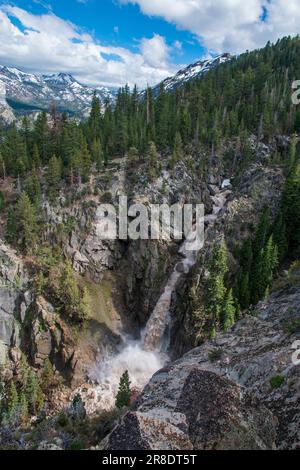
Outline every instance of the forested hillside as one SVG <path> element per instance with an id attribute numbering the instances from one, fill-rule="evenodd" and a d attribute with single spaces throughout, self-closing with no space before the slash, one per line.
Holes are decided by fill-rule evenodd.
<path id="1" fill-rule="evenodd" d="M 280 136 L 292 136 L 300 130 L 300 108 L 291 103 L 291 84 L 300 74 L 299 56 L 300 50 L 300 39 L 283 38 L 274 45 L 268 44 L 264 49 L 246 53 L 210 71 L 202 78 L 189 82 L 173 93 L 166 93 L 162 86 L 157 99 L 153 99 L 151 89 L 147 90 L 145 100 L 141 98 L 136 88 L 131 92 L 128 87 L 119 90 L 115 107 L 109 105 L 102 116 L 99 99 L 94 97 L 89 120 L 78 123 L 64 114 L 58 114 L 54 104 L 49 115 L 41 112 L 32 127 L 25 116 L 21 126 L 2 129 L 0 149 L 0 173 L 4 181 L 11 177 L 16 179 L 17 193 L 22 193 L 15 204 L 6 204 L 2 195 L 2 210 L 8 210 L 6 236 L 9 242 L 19 244 L 27 253 L 37 246 L 43 223 L 38 213 L 44 189 L 49 200 L 54 204 L 60 189 L 75 187 L 79 183 L 87 183 L 91 175 L 105 168 L 113 158 L 128 154 L 129 165 L 144 163 L 149 181 L 159 176 L 163 160 L 167 159 L 170 170 L 192 149 L 194 157 L 192 165 L 199 178 L 205 179 L 214 165 L 224 167 L 236 181 L 255 159 L 255 150 L 251 144 L 251 135 L 255 135 L 258 141 L 270 143 Z M 299 154 L 296 137 L 292 137 L 288 152 L 278 146 L 268 163 L 282 165 L 287 176 L 286 188 L 283 199 L 282 212 L 276 221 L 274 230 L 270 231 L 267 212 L 263 217 L 252 246 L 250 240 L 243 251 L 242 270 L 237 295 L 240 305 L 246 307 L 251 303 L 260 299 L 272 279 L 274 270 L 287 253 L 291 256 L 298 254 L 299 238 Z M 254 284 L 248 288 L 250 278 Z"/>
<path id="2" fill-rule="evenodd" d="M 300 78 L 300 37 L 280 39 L 276 44 L 231 59 L 169 93 L 162 86 L 156 98 L 150 87 L 144 93 L 126 86 L 118 91 L 115 104 L 101 103 L 95 93 L 89 117 L 82 121 L 58 112 L 55 102 L 48 113 L 42 111 L 33 122 L 28 117 L 8 127 L 3 124 L 0 131 L 0 287 L 4 290 L 2 311 L 5 335 L 3 354 L 10 364 L 3 384 L 2 417 L 6 427 L 12 422 L 26 426 L 32 417 L 40 413 L 46 401 L 58 413 L 70 398 L 73 391 L 87 379 L 86 370 L 79 370 L 86 358 L 92 362 L 102 351 L 102 343 L 115 352 L 122 339 L 119 325 L 124 320 L 137 337 L 144 327 L 181 255 L 177 244 L 118 242 L 105 244 L 97 238 L 97 208 L 102 201 L 116 204 L 120 191 L 126 191 L 131 201 L 142 199 L 147 203 L 187 201 L 204 203 L 206 212 L 206 244 L 189 277 L 182 279 L 170 297 L 170 313 L 174 315 L 170 337 L 174 356 L 227 332 L 244 316 L 254 312 L 258 302 L 268 298 L 276 280 L 296 274 L 300 255 L 300 107 L 292 103 L 292 82 Z M 72 423 L 72 443 L 83 421 L 87 427 L 91 426 L 84 413 L 75 424 L 68 415 L 60 415 L 62 422 Z M 114 416 L 105 417 L 99 439 L 105 437 L 112 427 Z M 72 412 L 81 412 L 81 401 L 73 397 Z M 94 436 L 81 445 L 92 445 L 98 439 Z M 115 331 L 111 324 L 110 314 L 118 325 Z M 221 185 L 228 181 L 230 189 Z M 101 326 L 101 340 L 97 335 Z"/>
<path id="3" fill-rule="evenodd" d="M 124 155 L 130 148 L 135 147 L 140 156 L 146 156 L 149 142 L 153 141 L 159 150 L 168 152 L 181 145 L 193 144 L 206 149 L 213 155 L 218 155 L 223 147 L 227 147 L 226 156 L 233 166 L 237 163 L 236 158 L 243 154 L 243 165 L 247 164 L 249 157 L 247 138 L 251 133 L 257 134 L 259 138 L 268 140 L 279 134 L 291 134 L 300 130 L 300 110 L 291 102 L 291 84 L 300 74 L 299 60 L 300 38 L 285 38 L 272 45 L 268 44 L 264 49 L 243 54 L 237 58 L 225 63 L 210 71 L 198 80 L 190 81 L 174 93 L 166 93 L 162 87 L 155 101 L 149 88 L 145 99 L 140 99 L 137 88 L 130 92 L 129 86 L 119 90 L 116 105 L 107 107 L 105 113 L 101 116 L 99 101 L 95 97 L 90 118 L 87 122 L 77 124 L 65 115 L 59 115 L 53 107 L 49 121 L 45 113 L 39 116 L 32 131 L 26 117 L 19 132 L 15 128 L 3 133 L 1 146 L 2 168 L 8 175 L 21 176 L 30 169 L 46 165 L 54 155 L 61 160 L 63 177 L 71 184 L 72 177 L 87 176 L 91 163 L 104 164 L 117 155 Z M 232 139 L 239 137 L 238 142 L 232 147 Z"/>

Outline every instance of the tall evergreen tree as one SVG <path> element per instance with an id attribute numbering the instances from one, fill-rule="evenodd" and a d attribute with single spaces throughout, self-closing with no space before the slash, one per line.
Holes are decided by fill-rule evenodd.
<path id="1" fill-rule="evenodd" d="M 153 180 L 157 175 L 158 158 L 158 154 L 156 146 L 154 142 L 149 142 L 148 149 L 147 159 L 148 167 L 148 174 L 151 180 Z"/>
<path id="2" fill-rule="evenodd" d="M 8 413 L 10 418 L 15 417 L 13 416 L 17 413 L 19 404 L 19 399 L 18 394 L 15 383 L 12 381 L 10 385 L 10 388 L 8 400 Z"/>
<path id="3" fill-rule="evenodd" d="M 98 97 L 95 92 L 93 98 L 92 102 L 90 115 L 88 124 L 89 124 L 91 142 L 92 142 L 96 139 L 100 139 L 101 127 L 101 105 L 99 97 Z"/>
<path id="4" fill-rule="evenodd" d="M 37 240 L 37 224 L 35 212 L 33 207 L 27 194 L 23 192 L 20 197 L 17 204 L 15 214 L 16 232 L 18 233 L 21 245 L 24 250 L 29 253 L 33 250 L 36 244 Z"/>
<path id="5" fill-rule="evenodd" d="M 212 320 L 212 327 L 215 328 L 220 325 L 222 318 L 222 311 L 226 292 L 225 281 L 225 275 L 228 270 L 228 257 L 226 244 L 225 244 L 224 240 L 220 243 L 215 243 L 208 266 L 209 272 L 209 277 L 206 286 L 206 309 Z"/>
<path id="6" fill-rule="evenodd" d="M 171 161 L 171 167 L 173 168 L 183 157 L 183 149 L 181 136 L 179 132 L 177 132 L 175 136 L 175 140 L 174 144 L 173 153 Z"/>
<path id="7" fill-rule="evenodd" d="M 87 295 L 86 291 L 81 291 L 77 283 L 73 272 L 72 267 L 69 261 L 67 261 L 64 266 L 61 276 L 59 290 L 58 294 L 59 296 L 58 300 L 61 302 L 63 311 L 71 318 L 75 320 L 81 322 L 87 319 L 89 312 L 89 307 Z"/>
<path id="8" fill-rule="evenodd" d="M 46 175 L 46 179 L 48 188 L 48 192 L 50 200 L 54 201 L 58 195 L 59 190 L 61 181 L 62 173 L 62 168 L 60 159 L 53 155 L 49 162 L 47 171 Z"/>
<path id="9" fill-rule="evenodd" d="M 224 331 L 226 331 L 232 327 L 234 325 L 235 321 L 235 315 L 236 311 L 235 304 L 234 302 L 232 289 L 230 289 L 227 293 L 225 298 L 223 310 L 223 325 Z"/>
<path id="10" fill-rule="evenodd" d="M 291 251 L 294 255 L 298 256 L 300 252 L 300 163 L 298 163 L 294 169 L 290 174 L 287 180 L 283 196 L 283 213 L 284 223 L 286 224 L 288 241 L 289 247 Z"/>
<path id="11" fill-rule="evenodd" d="M 127 407 L 130 405 L 131 396 L 131 392 L 130 385 L 131 384 L 128 371 L 125 371 L 121 378 L 120 377 L 119 389 L 116 398 L 116 407 L 120 409 Z"/>

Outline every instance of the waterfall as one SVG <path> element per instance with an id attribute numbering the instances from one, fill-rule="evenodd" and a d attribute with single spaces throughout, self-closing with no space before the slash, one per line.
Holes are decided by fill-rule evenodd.
<path id="1" fill-rule="evenodd" d="M 89 409 L 89 413 L 100 409 L 107 410 L 114 407 L 116 394 L 118 390 L 119 380 L 124 371 L 128 369 L 132 389 L 142 390 L 154 373 L 163 367 L 169 360 L 167 352 L 169 346 L 170 310 L 173 293 L 180 278 L 188 273 L 197 261 L 198 250 L 191 250 L 194 232 L 182 243 L 179 252 L 183 258 L 176 265 L 168 280 L 163 292 L 156 305 L 141 336 L 140 340 L 136 341 L 126 337 L 118 353 L 114 355 L 109 355 L 94 366 L 90 373 L 90 379 L 98 384 L 93 390 L 93 402 Z M 230 191 L 221 191 L 216 195 L 212 197 L 213 205 L 213 214 L 204 217 L 204 222 L 210 226 L 216 221 Z"/>
<path id="2" fill-rule="evenodd" d="M 169 312 L 172 300 L 172 296 L 176 288 L 177 282 L 183 275 L 188 273 L 197 260 L 197 255 L 199 250 L 191 250 L 189 245 L 193 242 L 194 231 L 185 241 L 178 252 L 183 256 L 183 260 L 177 263 L 166 285 L 163 293 L 159 299 L 147 324 L 142 336 L 143 346 L 145 350 L 154 351 L 167 351 L 169 344 L 164 341 L 170 321 L 170 316 Z"/>

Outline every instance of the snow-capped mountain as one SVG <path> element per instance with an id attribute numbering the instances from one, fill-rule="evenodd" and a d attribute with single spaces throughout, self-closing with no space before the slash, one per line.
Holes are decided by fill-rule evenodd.
<path id="1" fill-rule="evenodd" d="M 163 84 L 165 91 L 170 92 L 175 90 L 183 85 L 187 82 L 196 78 L 198 78 L 202 75 L 206 73 L 210 70 L 232 59 L 232 55 L 226 53 L 211 59 L 201 60 L 184 68 L 177 72 L 177 74 L 172 77 L 168 77 L 162 82 L 153 88 L 154 95 L 158 94 L 161 84 Z"/>
<path id="2" fill-rule="evenodd" d="M 0 66 L 0 116 L 4 121 L 9 123 L 15 119 L 18 115 L 43 110 L 48 110 L 51 103 L 55 102 L 59 109 L 82 117 L 86 115 L 89 111 L 92 98 L 95 90 L 102 101 L 113 100 L 115 90 L 102 87 L 96 89 L 82 85 L 70 74 L 63 73 L 41 76 L 24 72 L 16 68 L 3 66 Z"/>
<path id="3" fill-rule="evenodd" d="M 43 110 L 47 111 L 52 103 L 55 102 L 58 109 L 62 111 L 66 111 L 79 117 L 84 117 L 88 115 L 94 91 L 95 91 L 103 103 L 108 100 L 113 101 L 117 90 L 104 87 L 92 88 L 81 84 L 71 75 L 67 73 L 61 73 L 49 75 L 37 75 L 25 72 L 13 67 L 0 66 L 0 118 L 7 123 L 12 123 L 19 115 L 37 112 Z M 196 62 L 179 71 L 176 75 L 165 79 L 162 83 L 166 91 L 170 92 L 175 90 L 190 80 L 197 78 L 214 68 L 225 62 L 231 60 L 232 56 L 229 54 L 224 54 L 214 58 Z M 158 94 L 161 84 L 159 84 L 153 87 L 154 97 Z M 140 94 L 143 96 L 144 92 Z"/>

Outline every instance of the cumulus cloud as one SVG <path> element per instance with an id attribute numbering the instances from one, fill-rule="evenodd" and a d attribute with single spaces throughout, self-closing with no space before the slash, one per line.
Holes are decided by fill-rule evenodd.
<path id="1" fill-rule="evenodd" d="M 34 15 L 20 8 L 8 5 L 0 7 L 0 63 L 6 65 L 13 65 L 37 73 L 70 72 L 83 83 L 96 86 L 98 85 L 121 86 L 128 82 L 131 86 L 136 83 L 141 87 L 145 87 L 147 83 L 154 84 L 173 73 L 176 68 L 169 62 L 169 50 L 164 38 L 156 34 L 151 38 L 143 38 L 139 43 L 139 49 L 136 53 L 121 47 L 105 46 L 98 42 L 91 36 L 72 23 L 64 20 L 50 12 L 42 15 Z M 16 26 L 12 20 L 13 18 L 19 20 L 21 27 Z"/>
<path id="2" fill-rule="evenodd" d="M 131 3 L 139 5 L 143 13 L 152 16 L 159 16 L 174 24 L 179 28 L 187 30 L 197 35 L 199 41 L 211 51 L 240 53 L 246 50 L 263 46 L 269 40 L 273 41 L 285 35 L 294 35 L 300 32 L 300 13 L 299 0 L 179 0 L 119 0 L 120 4 Z"/>
<path id="3" fill-rule="evenodd" d="M 165 38 L 157 34 L 155 34 L 152 39 L 145 39 L 145 38 L 141 40 L 141 51 L 143 56 L 145 60 L 148 65 L 157 69 L 161 67 L 167 70 L 169 58 L 169 48 L 166 43 Z"/>

